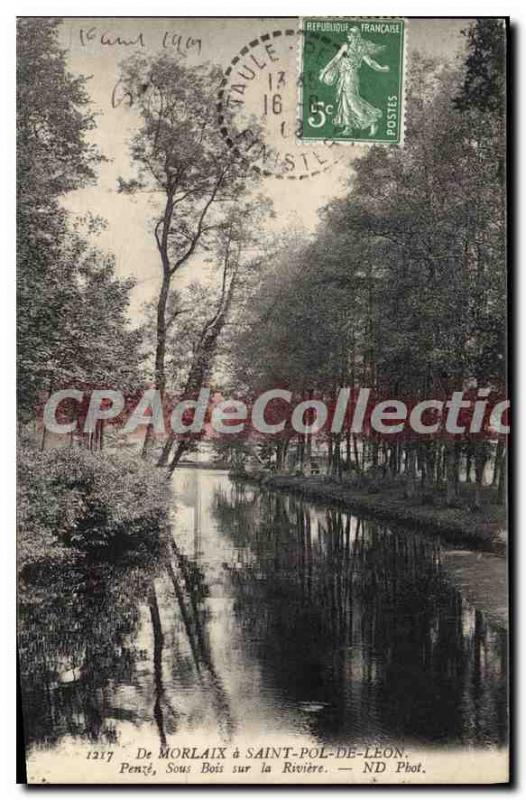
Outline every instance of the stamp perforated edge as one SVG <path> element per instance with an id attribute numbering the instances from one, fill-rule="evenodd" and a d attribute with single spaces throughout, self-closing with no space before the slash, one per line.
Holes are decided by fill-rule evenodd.
<path id="1" fill-rule="evenodd" d="M 403 147 L 405 143 L 406 113 L 406 99 L 408 36 L 409 26 L 407 17 L 367 16 L 348 16 L 311 15 L 299 18 L 297 59 L 297 84 L 298 88 L 297 101 L 297 118 L 303 120 L 303 51 L 305 38 L 304 31 L 305 21 L 315 19 L 335 21 L 361 20 L 368 21 L 395 21 L 403 23 L 403 33 L 401 63 L 401 82 L 400 129 L 400 137 L 398 142 L 351 139 L 329 139 L 325 137 L 304 139 L 297 134 L 296 138 L 297 144 L 304 146 L 317 141 L 330 141 L 348 147 Z"/>

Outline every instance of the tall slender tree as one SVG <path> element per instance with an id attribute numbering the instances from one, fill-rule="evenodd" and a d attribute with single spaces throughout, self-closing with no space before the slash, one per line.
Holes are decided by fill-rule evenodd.
<path id="1" fill-rule="evenodd" d="M 224 224 L 222 210 L 242 198 L 246 191 L 249 174 L 247 159 L 238 149 L 228 146 L 220 132 L 216 117 L 216 95 L 222 76 L 221 71 L 210 66 L 187 67 L 176 58 L 164 55 L 150 59 L 138 55 L 122 64 L 122 79 L 135 99 L 142 124 L 132 141 L 131 155 L 137 174 L 130 180 L 120 180 L 120 190 L 124 192 L 148 191 L 159 196 L 159 209 L 153 221 L 153 234 L 159 255 L 161 282 L 156 311 L 155 384 L 163 397 L 166 389 L 166 372 L 167 314 L 174 275 L 200 251 L 211 249 Z"/>

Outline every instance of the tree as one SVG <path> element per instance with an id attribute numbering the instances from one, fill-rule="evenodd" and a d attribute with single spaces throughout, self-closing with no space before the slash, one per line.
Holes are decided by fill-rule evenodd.
<path id="1" fill-rule="evenodd" d="M 32 419 L 40 394 L 66 385 L 129 388 L 139 380 L 141 333 L 129 327 L 127 311 L 132 281 L 116 279 L 113 257 L 103 253 L 91 243 L 104 223 L 95 217 L 73 219 L 60 204 L 66 193 L 95 179 L 94 167 L 102 158 L 85 138 L 95 123 L 90 111 L 85 78 L 71 76 L 66 69 L 65 53 L 57 46 L 59 20 L 38 18 L 18 20 L 18 71 L 17 104 L 18 143 L 18 188 L 17 205 L 18 247 L 17 320 L 19 409 L 22 422 Z"/>
<path id="2" fill-rule="evenodd" d="M 164 55 L 151 59 L 136 55 L 122 65 L 123 80 L 136 101 L 142 124 L 132 142 L 131 155 L 137 174 L 130 181 L 120 180 L 120 190 L 125 192 L 148 191 L 160 196 L 161 205 L 154 219 L 153 233 L 159 254 L 161 273 L 161 285 L 156 312 L 155 384 L 163 398 L 166 387 L 166 350 L 168 326 L 167 314 L 173 277 L 199 251 L 212 249 L 223 238 L 224 224 L 232 203 L 239 203 L 247 189 L 247 160 L 236 148 L 229 148 L 220 133 L 215 116 L 216 91 L 221 79 L 221 71 L 207 66 L 188 68 L 175 58 Z"/>
<path id="3" fill-rule="evenodd" d="M 506 303 L 504 161 L 504 129 L 500 115 L 483 107 L 480 92 L 476 102 L 461 110 L 456 101 L 464 81 L 464 70 L 417 57 L 409 76 L 405 148 L 371 148 L 366 155 L 355 160 L 348 195 L 330 202 L 322 212 L 323 222 L 313 237 L 278 246 L 268 255 L 271 266 L 256 287 L 246 310 L 242 334 L 231 358 L 238 381 L 252 391 L 283 384 L 298 394 L 334 392 L 341 386 L 368 386 L 385 396 L 416 401 L 474 387 L 490 387 L 496 392 L 504 387 Z M 454 502 L 462 469 L 480 485 L 492 450 L 467 435 L 461 440 L 382 440 L 369 434 L 361 448 L 347 436 L 345 466 L 358 469 L 381 466 L 384 472 L 405 473 L 408 494 L 414 494 L 417 475 L 424 484 L 446 485 L 448 501 Z M 340 436 L 330 435 L 326 437 L 331 467 L 337 475 L 341 470 Z M 298 442 L 298 459 L 303 462 L 304 443 Z M 492 454 L 500 464 L 500 449 Z"/>
<path id="4" fill-rule="evenodd" d="M 201 388 L 209 381 L 220 336 L 227 320 L 240 275 L 253 264 L 253 246 L 258 240 L 257 230 L 261 215 L 265 213 L 265 204 L 246 205 L 243 209 L 236 203 L 229 215 L 217 229 L 217 260 L 222 266 L 219 294 L 212 311 L 202 326 L 193 342 L 193 352 L 183 392 L 184 397 L 195 397 Z M 190 442 L 182 437 L 169 464 L 169 472 L 172 473 Z M 175 440 L 175 435 L 172 431 L 168 436 L 158 466 L 166 465 Z"/>
<path id="5" fill-rule="evenodd" d="M 505 72 L 505 49 L 506 45 L 505 34 L 505 25 L 503 19 L 489 18 L 479 18 L 463 32 L 468 41 L 468 53 L 465 64 L 465 75 L 461 90 L 454 101 L 459 109 L 463 112 L 469 108 L 475 108 L 479 111 L 502 114 L 505 107 L 506 95 Z"/>
<path id="6" fill-rule="evenodd" d="M 60 197 L 94 178 L 94 167 L 100 157 L 85 137 L 94 126 L 94 119 L 89 110 L 85 78 L 72 76 L 66 69 L 65 52 L 58 47 L 58 20 L 39 18 L 18 19 L 17 34 L 17 261 L 18 269 L 17 292 L 18 393 L 20 418 L 25 421 L 31 417 L 39 391 L 47 387 L 48 372 L 47 365 L 57 345 L 56 326 L 62 314 L 61 304 L 57 291 L 67 278 L 57 267 L 66 230 L 66 213 L 60 205 Z"/>
<path id="7" fill-rule="evenodd" d="M 134 284 L 133 280 L 116 278 L 114 256 L 104 254 L 89 242 L 101 222 L 95 221 L 88 226 L 89 238 L 84 225 L 70 225 L 64 233 L 47 278 L 46 287 L 51 307 L 56 313 L 51 315 L 52 327 L 48 339 L 47 361 L 38 365 L 40 391 L 46 393 L 70 385 L 88 392 L 96 388 L 112 388 L 131 393 L 141 385 L 142 359 L 142 330 L 130 326 L 127 314 L 130 292 Z M 102 422 L 99 422 L 95 435 L 87 438 L 86 443 L 93 449 L 94 445 L 102 446 Z"/>

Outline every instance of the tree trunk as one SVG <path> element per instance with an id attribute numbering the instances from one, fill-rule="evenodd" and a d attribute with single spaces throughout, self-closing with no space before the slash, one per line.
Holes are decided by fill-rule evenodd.
<path id="1" fill-rule="evenodd" d="M 407 473 L 407 488 L 406 493 L 408 498 L 411 499 L 415 497 L 416 493 L 416 452 L 413 445 L 409 445 L 407 451 L 406 471 Z"/>
<path id="2" fill-rule="evenodd" d="M 455 460 L 453 448 L 453 444 L 447 442 L 444 447 L 444 464 L 446 484 L 446 505 L 452 505 L 456 497 L 457 487 L 455 465 Z"/>
<path id="3" fill-rule="evenodd" d="M 467 446 L 466 459 L 466 483 L 471 483 L 472 481 L 473 452 L 471 443 Z"/>
<path id="4" fill-rule="evenodd" d="M 168 470 L 169 475 L 171 475 L 177 466 L 181 458 L 186 451 L 188 447 L 188 442 L 185 440 L 180 440 L 177 447 L 171 462 L 170 463 Z"/>
<path id="5" fill-rule="evenodd" d="M 504 446 L 503 441 L 499 438 L 497 445 L 494 460 L 494 465 L 492 482 L 492 486 L 496 489 L 499 485 L 500 481 L 500 471 L 502 467 L 502 464 L 504 452 Z"/>
<path id="6" fill-rule="evenodd" d="M 341 451 L 341 434 L 334 434 L 334 442 L 333 459 L 332 474 L 341 480 L 342 474 Z"/>
<path id="7" fill-rule="evenodd" d="M 165 271 L 162 284 L 157 307 L 156 338 L 155 369 L 155 387 L 160 393 L 161 403 L 163 405 L 166 386 L 165 361 L 166 349 L 166 336 L 167 332 L 166 321 L 166 311 L 170 286 L 170 273 Z M 153 424 L 148 424 L 145 435 L 142 451 L 142 457 L 146 459 L 153 434 Z"/>
<path id="8" fill-rule="evenodd" d="M 487 460 L 487 455 L 485 443 L 477 443 L 474 447 L 475 477 L 476 481 L 475 486 L 475 497 L 474 506 L 477 510 L 481 508 L 481 491 L 483 484 L 485 467 Z"/>
<path id="9" fill-rule="evenodd" d="M 230 247 L 231 239 L 229 239 L 226 249 L 223 266 L 223 281 L 220 301 L 213 317 L 207 321 L 201 333 L 199 342 L 197 346 L 185 387 L 184 395 L 187 399 L 194 394 L 198 394 L 205 382 L 210 371 L 218 339 L 226 319 L 236 282 L 240 259 L 241 245 L 239 245 L 233 260 L 233 265 L 230 264 Z M 167 462 L 176 437 L 172 430 L 168 437 L 159 460 L 156 466 L 165 466 Z M 189 446 L 187 441 L 181 439 L 169 468 L 169 475 L 173 472 L 181 456 Z M 163 378 L 164 376 L 164 349 L 163 351 Z M 229 232 L 232 237 L 232 225 Z"/>
<path id="10" fill-rule="evenodd" d="M 40 446 L 41 451 L 45 451 L 46 446 L 47 434 L 47 428 L 44 423 L 43 428 L 41 442 L 41 448 Z"/>
<path id="11" fill-rule="evenodd" d="M 347 428 L 345 435 L 346 460 L 346 466 L 349 473 L 351 472 L 351 464 L 352 460 L 351 451 L 351 433 L 349 428 Z"/>
<path id="12" fill-rule="evenodd" d="M 357 474 L 361 474 L 362 470 L 360 460 L 357 438 L 356 434 L 353 434 L 352 438 L 353 444 L 354 455 Z"/>

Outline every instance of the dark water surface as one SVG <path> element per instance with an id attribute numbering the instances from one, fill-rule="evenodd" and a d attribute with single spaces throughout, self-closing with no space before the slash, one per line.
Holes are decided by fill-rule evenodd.
<path id="1" fill-rule="evenodd" d="M 402 741 L 406 744 L 498 745 L 506 740 L 506 634 L 471 607 L 451 583 L 441 561 L 441 544 L 437 539 L 275 493 L 233 484 L 224 472 L 180 468 L 174 475 L 173 539 L 160 562 L 124 567 L 72 564 L 57 575 L 34 575 L 20 593 L 19 637 L 27 744 L 54 747 L 66 739 L 103 744 L 134 742 L 145 734 L 163 744 L 172 734 L 203 734 L 227 740 L 234 735 L 308 735 L 321 742 Z"/>

